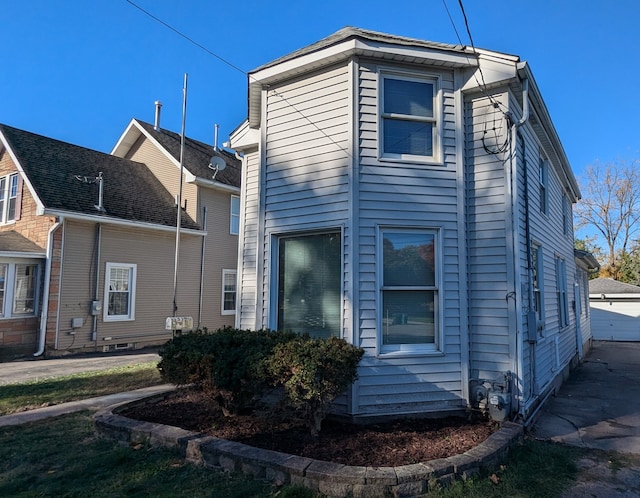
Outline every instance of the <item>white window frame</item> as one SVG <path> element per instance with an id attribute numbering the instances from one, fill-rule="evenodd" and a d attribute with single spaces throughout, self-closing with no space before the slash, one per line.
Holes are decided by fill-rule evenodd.
<path id="1" fill-rule="evenodd" d="M 20 184 L 18 173 L 15 173 L 11 173 L 0 178 L 0 223 L 5 224 L 13 223 L 16 221 L 16 217 L 18 206 L 18 200 Z M 9 211 L 11 203 L 11 200 L 14 200 L 14 209 L 13 216 L 9 218 Z M 13 192 L 12 184 L 15 179 L 15 193 Z"/>
<path id="2" fill-rule="evenodd" d="M 0 267 L 5 268 L 5 273 L 2 291 L 3 296 L 0 299 L 0 319 L 22 318 L 36 316 L 39 308 L 39 295 L 41 270 L 40 263 L 32 259 L 19 259 L 21 260 L 6 261 L 0 262 Z M 24 312 L 16 311 L 16 300 L 18 293 L 16 288 L 17 284 L 17 269 L 21 266 L 30 266 L 34 267 L 33 280 L 33 311 L 29 312 Z"/>
<path id="3" fill-rule="evenodd" d="M 533 271 L 533 288 L 534 296 L 533 300 L 538 324 L 538 330 L 544 329 L 545 314 L 544 297 L 544 259 L 542 247 L 540 244 L 532 243 L 532 262 L 534 266 Z"/>
<path id="4" fill-rule="evenodd" d="M 240 197 L 232 194 L 230 201 L 230 235 L 239 235 L 240 215 Z"/>
<path id="5" fill-rule="evenodd" d="M 564 259 L 559 256 L 556 256 L 556 279 L 557 291 L 558 317 L 559 327 L 562 328 L 569 326 L 569 312 L 567 288 L 566 263 Z"/>
<path id="6" fill-rule="evenodd" d="M 377 232 L 377 253 L 378 269 L 377 276 L 378 284 L 377 303 L 378 315 L 377 319 L 378 327 L 378 350 L 380 356 L 414 355 L 419 354 L 440 355 L 444 354 L 443 341 L 443 301 L 441 297 L 442 281 L 442 264 L 441 229 L 434 227 L 395 226 L 379 226 Z M 425 290 L 434 292 L 434 343 L 410 344 L 383 344 L 383 329 L 384 325 L 383 306 L 383 292 L 394 290 Z M 396 286 L 390 287 L 384 285 L 384 269 L 383 246 L 384 232 L 394 232 L 417 233 L 433 235 L 434 239 L 434 285 L 412 286 Z"/>
<path id="7" fill-rule="evenodd" d="M 442 165 L 442 154 L 441 149 L 442 145 L 442 104 L 441 75 L 426 73 L 407 72 L 380 68 L 378 75 L 379 88 L 378 101 L 379 106 L 378 117 L 378 153 L 380 159 L 403 162 L 414 162 Z M 433 117 L 427 117 L 412 115 L 385 113 L 384 100 L 384 86 L 387 79 L 401 80 L 433 84 Z M 413 122 L 421 122 L 433 124 L 432 149 L 432 155 L 401 154 L 384 151 L 384 120 L 403 120 Z"/>
<path id="8" fill-rule="evenodd" d="M 549 161 L 542 155 L 540 155 L 539 160 L 539 165 L 538 178 L 539 182 L 540 204 L 540 210 L 542 214 L 548 215 L 549 207 L 549 191 L 548 187 L 549 165 Z"/>
<path id="9" fill-rule="evenodd" d="M 229 269 L 223 269 L 222 272 L 221 304 L 221 315 L 235 315 L 237 310 L 237 271 Z M 232 276 L 234 285 L 233 291 L 234 297 L 234 309 L 225 309 L 225 302 L 226 304 L 225 296 L 231 292 L 226 287 L 227 277 Z"/>
<path id="10" fill-rule="evenodd" d="M 103 319 L 106 322 L 129 321 L 135 321 L 135 315 L 136 291 L 137 269 L 137 264 L 123 263 L 107 262 L 105 266 L 105 273 L 104 277 L 105 281 L 104 292 Z M 129 311 L 127 315 L 109 315 L 109 308 L 110 287 L 111 275 L 111 269 L 123 268 L 129 270 L 129 287 L 128 291 L 129 295 Z"/>
<path id="11" fill-rule="evenodd" d="M 568 197 L 565 192 L 562 197 L 562 204 L 563 226 L 563 232 L 565 236 L 571 236 L 571 211 Z"/>

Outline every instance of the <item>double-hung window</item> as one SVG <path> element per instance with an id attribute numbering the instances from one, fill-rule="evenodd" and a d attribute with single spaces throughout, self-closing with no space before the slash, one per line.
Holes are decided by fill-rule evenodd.
<path id="1" fill-rule="evenodd" d="M 282 236 L 277 239 L 277 329 L 288 330 L 300 333 L 307 333 L 313 337 L 326 338 L 333 336 L 339 337 L 341 329 L 341 298 L 342 252 L 341 233 L 337 231 L 305 234 L 291 236 Z"/>
<path id="2" fill-rule="evenodd" d="M 111 262 L 106 263 L 104 317 L 104 321 L 126 321 L 135 319 L 135 298 L 137 265 L 133 264 L 111 263 Z"/>
<path id="3" fill-rule="evenodd" d="M 543 269 L 543 263 L 542 248 L 538 245 L 533 245 L 532 250 L 532 281 L 533 293 L 533 304 L 539 329 L 542 328 L 544 320 L 544 314 Z"/>
<path id="4" fill-rule="evenodd" d="M 437 103 L 438 87 L 438 78 L 432 77 L 422 77 L 382 72 L 381 77 L 381 112 L 380 121 L 381 137 L 380 142 L 381 156 L 385 158 L 425 161 L 437 161 L 439 156 L 438 107 Z"/>
<path id="5" fill-rule="evenodd" d="M 237 274 L 236 270 L 231 270 L 223 269 L 222 278 L 222 315 L 235 314 L 236 310 L 236 280 Z"/>
<path id="6" fill-rule="evenodd" d="M 403 351 L 424 352 L 437 350 L 439 346 L 439 301 L 439 292 L 437 262 L 437 231 L 433 230 L 386 228 L 380 230 L 382 269 L 380 293 L 381 352 L 386 353 Z"/>
<path id="7" fill-rule="evenodd" d="M 19 181 L 18 173 L 14 173 L 0 178 L 0 219 L 2 223 L 8 223 L 16 220 L 17 204 L 18 199 Z"/>
<path id="8" fill-rule="evenodd" d="M 8 318 L 19 316 L 30 316 L 36 314 L 39 264 L 30 263 L 0 263 L 0 317 Z"/>
<path id="9" fill-rule="evenodd" d="M 548 161 L 540 155 L 539 162 L 539 166 L 538 170 L 539 176 L 539 183 L 540 205 L 540 211 L 544 214 L 548 214 Z"/>
<path id="10" fill-rule="evenodd" d="M 230 234 L 235 235 L 239 235 L 240 213 L 240 196 L 231 196 L 230 213 Z"/>
<path id="11" fill-rule="evenodd" d="M 561 257 L 556 257 L 556 272 L 557 292 L 559 324 L 560 327 L 565 327 L 569 325 L 569 317 L 568 300 L 567 289 L 566 266 L 565 262 Z"/>

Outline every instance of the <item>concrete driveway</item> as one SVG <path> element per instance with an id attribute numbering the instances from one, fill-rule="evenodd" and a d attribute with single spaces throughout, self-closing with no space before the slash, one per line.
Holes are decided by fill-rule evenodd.
<path id="1" fill-rule="evenodd" d="M 611 342 L 595 341 L 583 364 L 576 369 L 562 386 L 556 396 L 552 398 L 543 413 L 535 424 L 532 432 L 536 437 L 577 446 L 640 455 L 640 342 Z"/>

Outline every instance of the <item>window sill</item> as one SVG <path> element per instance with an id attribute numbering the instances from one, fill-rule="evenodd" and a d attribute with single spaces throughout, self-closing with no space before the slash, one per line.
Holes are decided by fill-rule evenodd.
<path id="1" fill-rule="evenodd" d="M 437 168 L 441 168 L 445 167 L 444 161 L 438 160 L 431 157 L 425 156 L 424 157 L 418 156 L 399 157 L 382 155 L 377 158 L 381 162 L 393 163 L 402 164 L 424 166 Z"/>
<path id="2" fill-rule="evenodd" d="M 237 311 L 233 310 L 234 311 L 224 310 L 222 312 L 221 310 L 221 315 L 229 316 L 234 315 L 236 315 Z"/>
<path id="3" fill-rule="evenodd" d="M 120 322 L 131 321 L 135 321 L 135 318 L 131 317 L 115 317 L 111 316 L 109 317 L 103 317 L 103 322 L 107 323 L 112 322 Z"/>
<path id="4" fill-rule="evenodd" d="M 377 356 L 380 359 L 396 358 L 409 357 L 416 357 L 420 356 L 425 357 L 441 357 L 446 356 L 444 352 L 438 349 L 414 348 L 416 349 L 404 349 L 392 351 L 380 351 Z"/>

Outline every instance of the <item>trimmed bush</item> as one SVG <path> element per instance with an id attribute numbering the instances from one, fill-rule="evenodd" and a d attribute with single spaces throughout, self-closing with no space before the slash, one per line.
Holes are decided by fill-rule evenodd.
<path id="1" fill-rule="evenodd" d="M 357 366 L 364 353 L 363 349 L 358 348 L 339 338 L 319 339 L 311 339 L 307 336 L 298 336 L 292 340 L 277 345 L 270 356 L 265 359 L 266 369 L 273 378 L 275 384 L 283 385 L 287 396 L 293 406 L 301 412 L 313 436 L 318 436 L 321 429 L 321 424 L 333 402 L 341 394 L 357 379 Z"/>
<path id="2" fill-rule="evenodd" d="M 265 375 L 263 360 L 268 356 L 276 345 L 293 339 L 297 336 L 293 332 L 253 331 L 226 327 L 211 333 L 206 329 L 199 330 L 173 338 L 164 345 L 159 352 L 161 359 L 158 365 L 163 380 L 179 385 L 192 384 L 210 394 L 219 404 L 226 415 L 236 414 L 249 408 L 253 399 L 261 394 L 268 385 L 268 380 Z"/>

